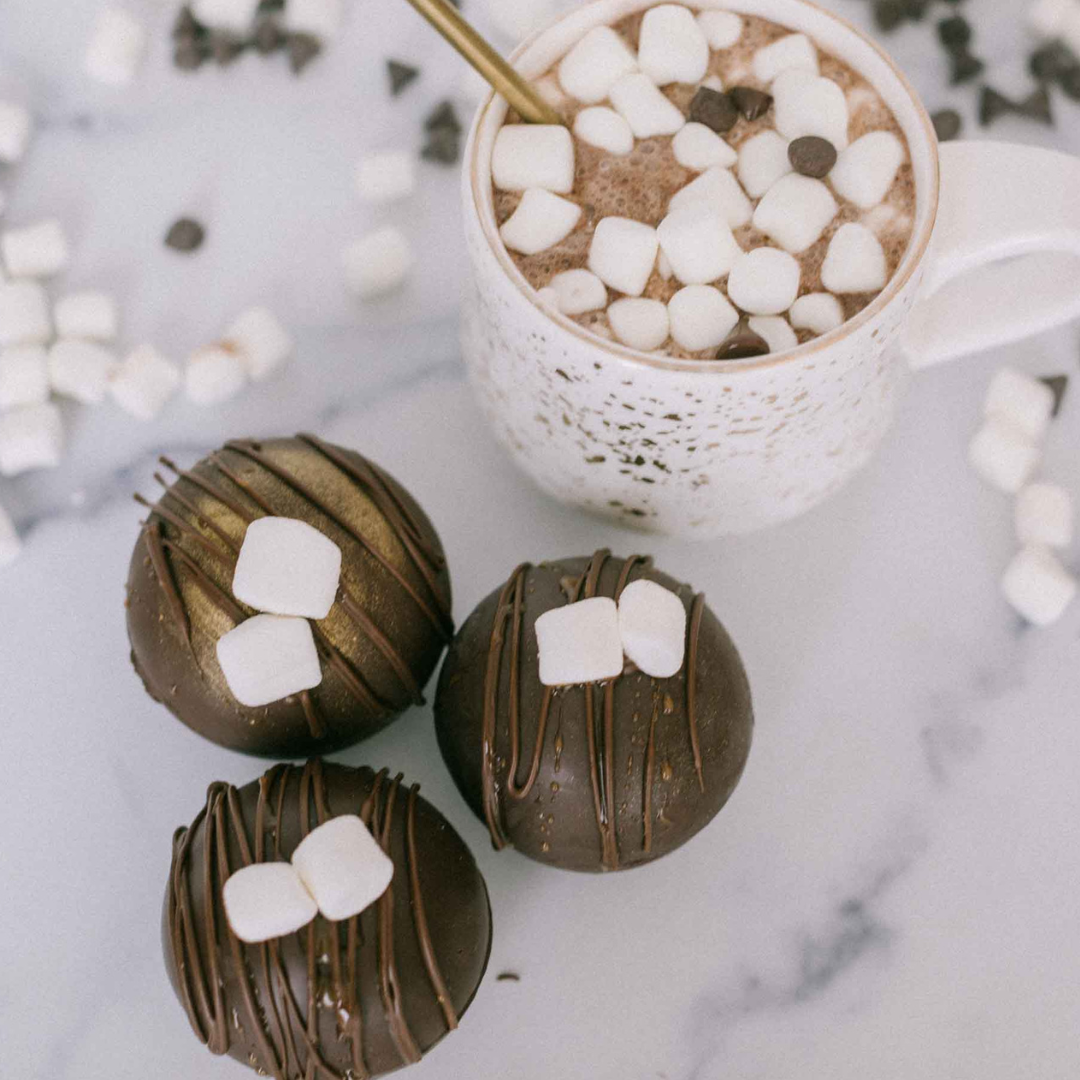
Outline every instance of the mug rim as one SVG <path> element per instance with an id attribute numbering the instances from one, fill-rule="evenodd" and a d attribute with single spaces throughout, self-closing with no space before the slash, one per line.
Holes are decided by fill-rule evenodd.
<path id="1" fill-rule="evenodd" d="M 659 355 L 632 348 L 595 334 L 567 316 L 545 306 L 509 254 L 498 234 L 493 215 L 486 216 L 477 159 L 480 145 L 479 133 L 498 95 L 491 89 L 477 108 L 470 130 L 466 164 L 474 212 L 491 252 L 510 281 L 542 315 L 587 344 L 607 351 L 613 359 L 662 370 L 704 374 L 725 374 L 764 369 L 805 359 L 839 342 L 866 326 L 897 298 L 923 264 L 937 220 L 940 201 L 940 157 L 937 136 L 927 108 L 911 82 L 883 47 L 844 17 L 826 9 L 814 0 L 789 0 L 808 8 L 836 24 L 870 48 L 888 67 L 913 106 L 930 154 L 929 206 L 920 233 L 913 234 L 899 269 L 872 302 L 837 328 L 786 351 L 742 360 L 703 360 Z M 524 39 L 507 58 L 513 64 L 537 41 L 568 19 L 579 16 L 583 9 L 603 0 L 590 0 L 586 4 L 570 9 Z M 641 11 L 666 1 L 654 0 L 642 5 Z M 697 6 L 690 0 L 685 6 Z"/>

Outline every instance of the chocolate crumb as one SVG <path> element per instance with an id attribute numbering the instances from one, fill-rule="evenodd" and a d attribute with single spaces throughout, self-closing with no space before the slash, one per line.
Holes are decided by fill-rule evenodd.
<path id="1" fill-rule="evenodd" d="M 288 36 L 287 43 L 290 67 L 294 74 L 300 74 L 307 65 L 318 56 L 322 48 L 321 42 L 315 36 L 304 33 L 293 33 Z"/>
<path id="2" fill-rule="evenodd" d="M 227 66 L 236 60 L 244 50 L 246 46 L 242 40 L 227 32 L 215 32 L 210 39 L 210 52 L 215 62 L 221 66 Z"/>
<path id="3" fill-rule="evenodd" d="M 193 39 L 179 40 L 175 46 L 173 60 L 176 67 L 183 71 L 192 71 L 197 69 L 208 59 L 210 54 L 208 45 L 204 39 L 194 38 Z"/>
<path id="4" fill-rule="evenodd" d="M 792 141 L 788 147 L 788 157 L 795 171 L 805 176 L 820 179 L 826 176 L 837 162 L 837 150 L 830 141 L 817 136 L 803 136 Z"/>
<path id="5" fill-rule="evenodd" d="M 955 109 L 944 109 L 936 112 L 932 115 L 932 120 L 939 142 L 945 142 L 950 141 L 958 137 L 962 128 L 962 117 Z"/>
<path id="6" fill-rule="evenodd" d="M 982 86 L 979 103 L 979 124 L 984 127 L 988 126 L 1001 116 L 1012 112 L 1015 108 L 1014 103 L 990 86 Z"/>
<path id="7" fill-rule="evenodd" d="M 208 30 L 194 16 L 189 6 L 185 5 L 178 13 L 171 31 L 172 38 L 177 41 L 183 41 L 192 40 L 206 34 Z"/>
<path id="8" fill-rule="evenodd" d="M 1080 101 L 1080 65 L 1064 74 L 1060 80 L 1060 87 L 1067 97 L 1074 101 Z"/>
<path id="9" fill-rule="evenodd" d="M 1017 111 L 1025 117 L 1047 125 L 1053 125 L 1053 118 L 1048 88 L 1043 84 L 1017 106 Z"/>
<path id="10" fill-rule="evenodd" d="M 985 65 L 983 61 L 964 49 L 953 54 L 952 59 L 952 66 L 951 81 L 953 85 L 958 85 L 971 80 L 975 78 L 983 72 Z"/>
<path id="11" fill-rule="evenodd" d="M 1062 41 L 1054 40 L 1035 50 L 1029 57 L 1028 66 L 1030 72 L 1037 80 L 1055 82 L 1061 80 L 1070 73 L 1080 69 L 1080 60 L 1072 50 Z"/>
<path id="12" fill-rule="evenodd" d="M 505 971 L 499 973 L 496 977 L 497 981 L 521 982 L 521 977 L 517 972 L 509 971 Z"/>
<path id="13" fill-rule="evenodd" d="M 906 16 L 902 0 L 875 0 L 873 11 L 875 23 L 880 30 L 887 32 L 894 30 L 904 21 Z"/>
<path id="14" fill-rule="evenodd" d="M 265 16 L 258 21 L 252 40 L 253 47 L 261 55 L 268 55 L 285 46 L 286 36 L 275 17 Z"/>
<path id="15" fill-rule="evenodd" d="M 460 132 L 452 128 L 444 127 L 431 130 L 428 139 L 421 152 L 421 157 L 425 160 L 446 165 L 454 165 L 460 158 Z"/>
<path id="16" fill-rule="evenodd" d="M 169 229 L 165 237 L 164 243 L 172 249 L 180 252 L 189 253 L 198 249 L 203 243 L 205 236 L 205 230 L 202 225 L 193 219 L 184 217 L 177 220 Z"/>
<path id="17" fill-rule="evenodd" d="M 707 87 L 700 87 L 690 103 L 689 116 L 690 121 L 704 124 L 715 132 L 721 134 L 730 130 L 738 120 L 739 113 L 731 98 L 726 94 Z"/>
<path id="18" fill-rule="evenodd" d="M 1059 414 L 1068 385 L 1068 376 L 1064 374 L 1043 377 L 1039 380 L 1051 390 L 1054 396 L 1051 416 L 1056 418 Z"/>
<path id="19" fill-rule="evenodd" d="M 765 115 L 774 102 L 772 96 L 755 88 L 743 86 L 735 86 L 729 92 L 729 96 L 741 115 L 748 121 L 754 121 Z"/>
<path id="20" fill-rule="evenodd" d="M 429 132 L 449 131 L 459 135 L 462 129 L 452 102 L 444 99 L 427 117 L 424 122 L 424 129 Z"/>
<path id="21" fill-rule="evenodd" d="M 387 71 L 390 83 L 390 92 L 392 96 L 396 97 L 419 76 L 420 72 L 419 68 L 390 58 L 387 62 Z"/>
<path id="22" fill-rule="evenodd" d="M 951 51 L 964 51 L 970 43 L 972 38 L 972 28 L 967 19 L 960 15 L 956 15 L 940 20 L 937 25 L 938 36 L 942 46 Z"/>
<path id="23" fill-rule="evenodd" d="M 923 18 L 929 6 L 929 0 L 902 0 L 902 4 L 905 17 L 911 21 L 921 21 Z"/>
<path id="24" fill-rule="evenodd" d="M 262 15 L 274 13 L 279 13 L 285 9 L 286 4 L 286 0 L 260 0 L 257 10 L 257 15 Z"/>

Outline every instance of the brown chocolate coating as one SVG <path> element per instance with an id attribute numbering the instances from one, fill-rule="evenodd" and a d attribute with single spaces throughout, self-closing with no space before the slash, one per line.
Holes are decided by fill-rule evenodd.
<path id="1" fill-rule="evenodd" d="M 740 777 L 749 751 L 754 721 L 748 683 L 736 647 L 700 595 L 655 569 L 645 557 L 615 558 L 603 550 L 592 557 L 566 558 L 517 569 L 505 585 L 486 597 L 460 629 L 441 672 L 435 706 L 438 741 L 448 767 L 467 802 L 488 825 L 495 848 L 511 845 L 533 859 L 566 869 L 592 871 L 623 869 L 650 861 L 678 848 L 712 820 L 728 800 Z M 679 595 L 687 611 L 687 648 L 682 670 L 668 679 L 651 678 L 629 663 L 620 677 L 605 683 L 552 688 L 540 684 L 535 621 L 550 609 L 592 596 L 618 597 L 625 585 L 642 577 L 656 582 Z"/>
<path id="2" fill-rule="evenodd" d="M 365 1080 L 415 1062 L 454 1027 L 473 999 L 488 963 L 492 921 L 485 883 L 464 841 L 432 805 L 386 773 L 312 760 L 304 766 L 279 765 L 240 789 L 218 782 L 209 787 L 206 806 L 190 827 L 177 830 L 163 916 L 163 942 L 167 974 L 197 1036 L 213 1053 L 228 1055 L 277 1080 L 310 1080 L 314 1077 Z M 301 931 L 260 944 L 245 945 L 231 933 L 224 911 L 221 889 L 231 873 L 252 862 L 287 860 L 307 833 L 330 817 L 359 813 L 395 864 L 388 892 L 358 916 L 335 924 L 319 915 Z"/>
<path id="3" fill-rule="evenodd" d="M 131 558 L 127 590 L 127 623 L 133 663 L 148 692 L 189 727 L 222 746 L 261 756 L 291 757 L 330 752 L 376 733 L 411 703 L 423 703 L 422 691 L 452 633 L 450 580 L 439 538 L 419 506 L 394 479 L 357 453 L 302 435 L 289 439 L 231 441 L 186 472 L 161 459 L 176 478 L 171 486 L 158 474 L 165 492 L 151 509 Z M 242 707 L 229 690 L 216 658 L 217 639 L 256 612 L 236 601 L 231 588 L 236 559 L 250 521 L 269 515 L 301 519 L 318 528 L 342 549 L 341 585 L 329 616 L 312 624 L 323 672 L 321 685 L 261 708 Z"/>

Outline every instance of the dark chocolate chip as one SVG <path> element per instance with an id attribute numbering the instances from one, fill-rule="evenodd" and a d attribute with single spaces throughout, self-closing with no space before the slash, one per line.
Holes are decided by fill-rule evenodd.
<path id="1" fill-rule="evenodd" d="M 743 86 L 735 86 L 729 92 L 729 96 L 741 115 L 748 121 L 754 121 L 765 115 L 774 102 L 772 96 L 755 88 Z"/>
<path id="2" fill-rule="evenodd" d="M 1060 81 L 1060 85 L 1063 92 L 1073 101 L 1080 101 L 1080 66 L 1062 75 Z"/>
<path id="3" fill-rule="evenodd" d="M 454 165 L 460 157 L 460 132 L 447 127 L 443 127 L 431 131 L 427 142 L 421 151 L 421 157 L 425 160 L 446 165 Z"/>
<path id="4" fill-rule="evenodd" d="M 1064 397 L 1067 390 L 1069 378 L 1064 374 L 1044 377 L 1038 380 L 1048 386 L 1054 395 L 1054 401 L 1051 415 L 1056 418 L 1059 414 Z"/>
<path id="5" fill-rule="evenodd" d="M 271 54 L 284 46 L 286 39 L 286 35 L 275 18 L 271 16 L 263 16 L 257 23 L 252 43 L 257 52 L 262 55 L 267 55 Z"/>
<path id="6" fill-rule="evenodd" d="M 728 132 L 738 120 L 739 113 L 734 103 L 728 95 L 707 87 L 701 87 L 697 91 L 690 105 L 689 116 L 690 121 L 704 124 L 716 133 Z"/>
<path id="7" fill-rule="evenodd" d="M 1072 50 L 1062 41 L 1054 40 L 1035 50 L 1029 58 L 1028 66 L 1032 75 L 1041 81 L 1059 81 L 1071 72 L 1080 69 L 1080 60 Z"/>
<path id="8" fill-rule="evenodd" d="M 896 28 L 906 19 L 903 0 L 875 0 L 873 8 L 874 19 L 878 29 L 888 33 Z"/>
<path id="9" fill-rule="evenodd" d="M 921 21 L 923 18 L 929 6 L 929 0 L 902 0 L 902 4 L 905 18 L 911 21 Z"/>
<path id="10" fill-rule="evenodd" d="M 962 15 L 956 15 L 940 20 L 937 25 L 938 37 L 944 47 L 951 51 L 964 51 L 970 43 L 972 38 L 972 30 L 968 21 Z"/>
<path id="11" fill-rule="evenodd" d="M 444 99 L 424 121 L 424 129 L 429 132 L 450 131 L 456 134 L 460 133 L 462 129 L 452 102 Z"/>
<path id="12" fill-rule="evenodd" d="M 837 151 L 831 142 L 818 136 L 803 136 L 792 141 L 788 147 L 788 157 L 795 171 L 805 176 L 821 179 L 827 175 L 836 163 Z"/>
<path id="13" fill-rule="evenodd" d="M 175 66 L 181 70 L 192 71 L 200 67 L 209 57 L 209 46 L 205 40 L 197 38 L 177 40 L 173 57 Z"/>
<path id="14" fill-rule="evenodd" d="M 227 32 L 215 32 L 211 35 L 209 45 L 211 55 L 215 62 L 221 66 L 227 66 L 238 58 L 246 47 L 242 40 Z"/>
<path id="15" fill-rule="evenodd" d="M 288 36 L 287 44 L 290 67 L 294 74 L 300 74 L 307 65 L 316 58 L 321 51 L 322 47 L 320 40 L 315 36 L 304 33 L 293 33 Z"/>
<path id="16" fill-rule="evenodd" d="M 740 320 L 738 325 L 721 345 L 715 358 L 719 360 L 735 360 L 751 358 L 768 354 L 770 350 L 769 346 L 763 337 L 750 329 L 747 320 Z"/>
<path id="17" fill-rule="evenodd" d="M 965 51 L 952 54 L 952 66 L 951 81 L 953 85 L 958 85 L 971 80 L 975 78 L 983 72 L 985 65 L 983 61 L 972 54 Z"/>
<path id="18" fill-rule="evenodd" d="M 411 83 L 419 76 L 420 70 L 416 67 L 390 58 L 387 62 L 387 70 L 389 78 L 391 95 L 396 97 Z"/>
<path id="19" fill-rule="evenodd" d="M 180 10 L 174 22 L 171 33 L 174 41 L 187 41 L 195 39 L 207 33 L 206 27 L 195 18 L 189 7 L 185 5 Z"/>
<path id="20" fill-rule="evenodd" d="M 1017 110 L 1023 117 L 1048 125 L 1053 125 L 1053 119 L 1050 96 L 1047 87 L 1043 84 L 1024 100 L 1017 105 Z"/>
<path id="21" fill-rule="evenodd" d="M 984 127 L 988 126 L 1000 117 L 1016 110 L 1013 102 L 991 87 L 985 85 L 981 88 L 979 103 L 979 124 Z"/>
<path id="22" fill-rule="evenodd" d="M 962 128 L 962 119 L 959 113 L 953 109 L 943 109 L 933 114 L 932 120 L 939 142 L 947 142 L 958 137 Z"/>
<path id="23" fill-rule="evenodd" d="M 193 219 L 184 217 L 175 221 L 166 234 L 164 241 L 166 245 L 174 250 L 187 253 L 197 250 L 203 243 L 205 236 L 205 231 L 202 225 Z"/>

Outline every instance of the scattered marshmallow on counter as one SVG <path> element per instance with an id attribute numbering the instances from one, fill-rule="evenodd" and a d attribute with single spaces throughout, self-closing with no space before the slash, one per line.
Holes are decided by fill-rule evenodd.
<path id="1" fill-rule="evenodd" d="M 84 69 L 91 78 L 110 87 L 123 87 L 132 84 L 145 53 L 147 37 L 144 27 L 126 10 L 119 8 L 107 8 L 98 14 L 85 54 Z"/>
<path id="2" fill-rule="evenodd" d="M 0 100 L 0 162 L 7 164 L 14 164 L 22 158 L 28 145 L 32 130 L 32 118 L 30 112 L 25 108 L 12 102 Z"/>
<path id="3" fill-rule="evenodd" d="M 727 222 L 715 205 L 708 202 L 693 202 L 672 211 L 665 217 L 656 230 L 657 239 L 675 277 L 684 285 L 705 284 L 725 276 L 742 256 L 742 252 Z"/>
<path id="4" fill-rule="evenodd" d="M 642 73 L 632 73 L 621 78 L 610 90 L 610 100 L 615 109 L 625 118 L 636 137 L 642 139 L 662 135 L 673 135 L 683 127 L 686 120 L 679 108 L 672 103 L 648 76 Z"/>
<path id="5" fill-rule="evenodd" d="M 251 863 L 231 874 L 222 887 L 222 901 L 229 926 L 235 937 L 248 944 L 257 944 L 294 933 L 310 923 L 318 912 L 317 905 L 294 866 L 286 862 Z"/>
<path id="6" fill-rule="evenodd" d="M 732 302 L 747 313 L 757 315 L 777 315 L 789 309 L 798 295 L 801 273 L 800 264 L 792 255 L 774 248 L 760 247 L 738 256 L 728 277 L 727 292 Z"/>
<path id="7" fill-rule="evenodd" d="M 416 183 L 414 155 L 407 150 L 379 152 L 365 157 L 358 167 L 356 180 L 358 193 L 362 201 L 374 205 L 387 204 L 407 197 L 415 191 Z"/>
<path id="8" fill-rule="evenodd" d="M 53 344 L 48 353 L 48 370 L 50 385 L 53 392 L 84 404 L 99 405 L 105 398 L 109 379 L 116 366 L 116 358 L 112 352 L 93 342 L 75 339 L 60 339 Z"/>
<path id="9" fill-rule="evenodd" d="M 63 448 L 63 429 L 60 410 L 52 402 L 17 408 L 0 414 L 0 475 L 12 477 L 34 469 L 54 468 L 60 464 Z"/>
<path id="10" fill-rule="evenodd" d="M 692 122 L 686 124 L 673 138 L 672 149 L 676 162 L 693 171 L 702 172 L 715 166 L 727 168 L 735 164 L 739 158 L 738 153 L 710 128 L 703 124 Z"/>
<path id="11" fill-rule="evenodd" d="M 1058 485 L 1040 482 L 1031 484 L 1023 488 L 1016 499 L 1014 517 L 1017 535 L 1022 545 L 1040 545 L 1053 548 L 1067 548 L 1072 542 L 1074 531 L 1074 509 L 1070 493 Z"/>
<path id="12" fill-rule="evenodd" d="M 294 33 L 303 33 L 324 39 L 334 37 L 339 32 L 342 16 L 342 0 L 288 0 L 283 15 L 283 23 L 286 29 Z"/>
<path id="13" fill-rule="evenodd" d="M 243 389 L 246 381 L 246 374 L 237 351 L 220 344 L 204 346 L 189 357 L 184 374 L 184 386 L 187 399 L 196 405 L 207 406 L 219 404 L 233 397 Z"/>
<path id="14" fill-rule="evenodd" d="M 815 136 L 828 140 L 838 152 L 848 145 L 848 113 L 847 100 L 840 86 L 828 78 L 818 76 L 806 69 L 796 68 L 783 72 L 774 82 L 771 91 L 774 97 L 774 120 L 777 131 L 787 139 L 793 140 L 806 136 Z"/>
<path id="15" fill-rule="evenodd" d="M 574 228 L 581 215 L 581 208 L 576 204 L 542 188 L 532 188 L 525 191 L 515 211 L 500 228 L 500 235 L 506 247 L 525 255 L 532 255 L 548 249 L 566 237 Z"/>
<path id="16" fill-rule="evenodd" d="M 206 26 L 242 33 L 250 29 L 253 23 L 260 0 L 190 0 L 190 9 L 196 20 Z"/>
<path id="17" fill-rule="evenodd" d="M 753 70 L 755 77 L 765 84 L 771 83 L 784 71 L 795 68 L 806 70 L 817 76 L 819 69 L 817 51 L 810 39 L 801 34 L 790 34 L 756 51 L 753 60 Z"/>
<path id="18" fill-rule="evenodd" d="M 1031 442 L 1025 432 L 1006 417 L 996 415 L 988 417 L 969 445 L 969 462 L 978 474 L 991 485 L 1002 491 L 1015 494 L 1027 483 L 1041 460 L 1041 452 L 1038 446 Z"/>
<path id="19" fill-rule="evenodd" d="M 705 76 L 709 61 L 709 42 L 690 9 L 676 4 L 662 4 L 647 10 L 642 19 L 639 38 L 638 63 L 642 71 L 659 87 L 674 83 L 696 84 Z"/>
<path id="20" fill-rule="evenodd" d="M 697 21 L 711 49 L 716 50 L 726 49 L 736 45 L 742 34 L 743 22 L 740 16 L 732 12 L 720 11 L 703 11 L 697 15 Z"/>
<path id="21" fill-rule="evenodd" d="M 217 659 L 230 691 L 240 704 L 253 708 L 262 707 L 317 686 L 322 682 L 322 672 L 310 624 L 303 618 L 265 614 L 258 614 L 240 623 L 221 637 L 216 644 Z"/>
<path id="22" fill-rule="evenodd" d="M 728 224 L 734 230 L 750 222 L 754 212 L 752 205 L 734 175 L 727 168 L 711 167 L 672 196 L 669 202 L 669 212 L 673 212 L 697 202 L 710 202 L 721 209 Z"/>
<path id="23" fill-rule="evenodd" d="M 1032 442 L 1038 442 L 1045 436 L 1052 418 L 1055 397 L 1049 386 L 1039 380 L 1011 368 L 1000 368 L 991 380 L 984 403 L 984 413 L 985 417 L 1004 416 Z"/>
<path id="24" fill-rule="evenodd" d="M 753 216 L 753 225 L 791 254 L 800 254 L 816 242 L 840 209 L 827 186 L 819 180 L 795 174 L 790 174 L 783 177 L 772 186 L 758 204 Z"/>
<path id="25" fill-rule="evenodd" d="M 539 680 L 545 686 L 555 686 L 594 682 L 615 678 L 622 673 L 624 665 L 623 650 L 619 632 L 618 613 L 615 601 L 607 597 L 594 597 L 553 609 L 540 615 L 535 624 L 539 661 Z"/>
<path id="26" fill-rule="evenodd" d="M 10 346 L 0 351 L 0 410 L 23 405 L 41 404 L 49 399 L 49 383 L 47 359 L 47 350 L 41 345 Z"/>
<path id="27" fill-rule="evenodd" d="M 404 282 L 412 268 L 414 260 L 412 249 L 407 239 L 395 226 L 385 226 L 362 238 L 347 248 L 341 256 L 347 284 L 358 297 L 365 299 L 385 294 L 397 288 Z"/>
<path id="28" fill-rule="evenodd" d="M 799 343 L 797 336 L 788 321 L 782 316 L 754 316 L 748 319 L 749 329 L 764 339 L 769 348 L 770 353 L 781 353 L 797 347 Z"/>
<path id="29" fill-rule="evenodd" d="M 286 361 L 293 351 L 294 343 L 289 334 L 269 309 L 258 305 L 247 309 L 240 314 L 227 329 L 223 337 L 223 342 L 237 351 L 241 363 L 250 379 L 255 382 L 262 381 Z"/>
<path id="30" fill-rule="evenodd" d="M 568 129 L 560 125 L 511 124 L 503 126 L 499 131 L 494 144 L 491 167 L 493 180 L 497 187 L 507 191 L 523 191 L 530 188 L 542 188 L 558 194 L 568 194 L 573 190 L 575 159 L 572 136 Z"/>
<path id="31" fill-rule="evenodd" d="M 589 250 L 588 268 L 608 286 L 631 297 L 640 296 L 646 286 L 655 264 L 659 244 L 656 230 L 649 226 L 628 218 L 610 216 L 600 220 L 595 229 Z"/>
<path id="32" fill-rule="evenodd" d="M 675 293 L 667 305 L 671 336 L 678 345 L 690 352 L 698 352 L 719 346 L 723 342 L 738 323 L 738 313 L 720 290 L 710 285 L 701 284 L 686 286 Z"/>
<path id="33" fill-rule="evenodd" d="M 669 320 L 668 309 L 661 301 L 629 297 L 615 301 L 608 307 L 607 314 L 609 325 L 616 338 L 624 345 L 642 351 L 651 351 L 662 346 L 669 336 Z"/>
<path id="34" fill-rule="evenodd" d="M 21 541 L 15 528 L 14 524 L 2 505 L 0 505 L 0 568 L 8 566 L 15 561 L 21 551 Z"/>
<path id="35" fill-rule="evenodd" d="M 573 134 L 582 141 L 616 156 L 623 156 L 630 153 L 634 146 L 634 135 L 627 121 L 615 111 L 605 106 L 593 106 L 580 110 L 574 121 Z"/>
<path id="36" fill-rule="evenodd" d="M 798 329 L 807 329 L 818 335 L 827 333 L 839 327 L 844 321 L 844 314 L 842 304 L 831 293 L 812 293 L 800 297 L 792 304 L 789 314 L 792 326 Z"/>
<path id="37" fill-rule="evenodd" d="M 1003 595 L 1010 605 L 1031 624 L 1038 627 L 1048 627 L 1062 616 L 1077 593 L 1077 581 L 1048 549 L 1037 546 L 1026 546 L 1016 555 L 1004 574 L 1001 585 Z"/>
<path id="38" fill-rule="evenodd" d="M 822 283 L 828 291 L 838 294 L 852 294 L 870 292 L 883 289 L 888 279 L 886 257 L 881 244 L 874 233 L 863 225 L 855 223 L 847 223 L 840 227 L 830 241 L 821 272 Z"/>
<path id="39" fill-rule="evenodd" d="M 19 345 L 47 343 L 53 335 L 48 298 L 44 288 L 36 282 L 20 281 L 7 283 L 0 282 L 0 347 Z"/>
<path id="40" fill-rule="evenodd" d="M 619 34 L 609 26 L 594 28 L 585 34 L 560 62 L 558 69 L 559 82 L 567 94 L 585 104 L 598 104 L 606 98 L 614 84 L 627 75 L 637 70 L 637 59 Z"/>
<path id="41" fill-rule="evenodd" d="M 760 198 L 783 177 L 793 171 L 788 152 L 788 142 L 774 130 L 768 129 L 752 137 L 742 144 L 738 153 L 738 178 L 743 187 L 752 198 Z"/>
<path id="42" fill-rule="evenodd" d="M 888 192 L 905 157 L 904 147 L 896 135 L 886 131 L 872 131 L 862 136 L 841 152 L 829 175 L 830 182 L 837 193 L 863 210 L 869 210 L 881 203 Z"/>
<path id="43" fill-rule="evenodd" d="M 133 350 L 114 371 L 108 386 L 109 394 L 120 408 L 141 421 L 150 421 L 156 417 L 179 388 L 182 377 L 179 368 L 164 357 L 147 343 Z"/>
<path id="44" fill-rule="evenodd" d="M 619 630 L 624 653 L 644 674 L 656 678 L 669 678 L 678 673 L 684 660 L 687 616 L 683 603 L 676 594 L 653 581 L 640 579 L 626 586 L 618 601 Z"/>
<path id="45" fill-rule="evenodd" d="M 0 249 L 7 272 L 13 278 L 39 278 L 52 276 L 66 268 L 69 261 L 69 252 L 65 234 L 59 221 L 52 219 L 31 226 L 6 230 L 0 237 Z"/>
<path id="46" fill-rule="evenodd" d="M 604 283 L 591 271 L 583 269 L 572 269 L 553 276 L 548 285 L 555 295 L 555 305 L 562 314 L 573 316 L 605 308 L 608 301 L 608 294 Z"/>
<path id="47" fill-rule="evenodd" d="M 108 294 L 97 291 L 85 291 L 65 295 L 54 304 L 53 315 L 56 332 L 59 337 L 77 338 L 103 342 L 109 342 L 116 338 L 118 330 L 118 313 L 114 298 Z"/>

